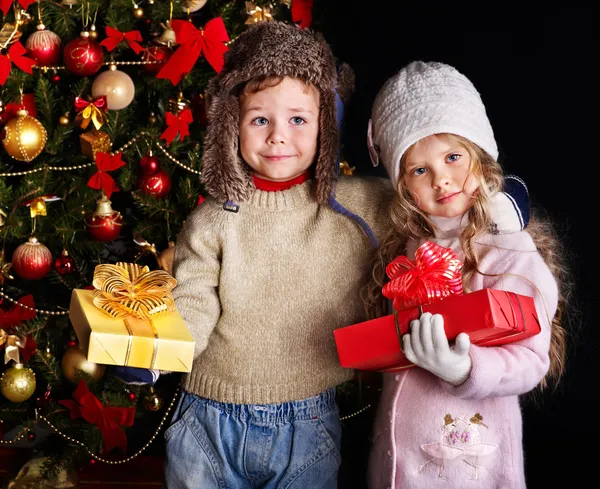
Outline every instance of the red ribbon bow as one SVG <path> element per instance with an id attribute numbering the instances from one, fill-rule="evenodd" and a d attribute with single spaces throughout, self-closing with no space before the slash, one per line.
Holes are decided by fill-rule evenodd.
<path id="1" fill-rule="evenodd" d="M 0 328 L 10 328 L 18 325 L 25 321 L 35 318 L 36 314 L 34 300 L 32 295 L 27 295 L 18 300 L 18 304 L 15 304 L 9 308 L 6 312 L 0 308 Z M 28 307 L 21 307 L 26 306 Z"/>
<path id="2" fill-rule="evenodd" d="M 8 50 L 7 55 L 0 54 L 0 85 L 4 85 L 10 73 L 13 63 L 22 70 L 30 74 L 34 73 L 32 68 L 36 63 L 36 61 L 23 55 L 27 53 L 27 52 L 20 42 L 14 42 Z"/>
<path id="3" fill-rule="evenodd" d="M 127 438 L 125 432 L 119 425 L 126 426 L 132 426 L 134 421 L 135 407 L 119 408 L 121 407 L 105 407 L 89 390 L 86 383 L 82 379 L 72 395 L 75 401 L 69 400 L 62 400 L 58 402 L 70 410 L 71 419 L 82 417 L 88 422 L 96 425 L 101 431 L 106 452 L 109 452 L 116 447 L 126 454 L 127 444 Z"/>
<path id="4" fill-rule="evenodd" d="M 99 44 L 105 47 L 109 52 L 116 48 L 118 44 L 125 40 L 128 45 L 138 55 L 144 48 L 139 44 L 143 39 L 139 31 L 134 30 L 123 33 L 116 29 L 109 26 L 105 27 L 107 37 Z"/>
<path id="5" fill-rule="evenodd" d="M 183 75 L 191 71 L 200 54 L 203 54 L 208 63 L 218 72 L 222 70 L 224 62 L 224 54 L 228 49 L 225 43 L 230 40 L 221 17 L 208 21 L 203 29 L 197 29 L 191 22 L 182 20 L 172 20 L 170 24 L 176 35 L 176 40 L 180 45 L 159 72 L 156 78 L 168 79 L 175 85 L 180 81 Z"/>
<path id="6" fill-rule="evenodd" d="M 386 268 L 386 272 L 390 280 L 382 289 L 383 296 L 392 299 L 394 309 L 398 311 L 407 309 L 421 305 L 426 305 L 443 299 L 452 295 L 459 295 L 463 294 L 461 269 L 463 264 L 451 249 L 443 247 L 435 243 L 427 241 L 416 250 L 414 262 L 403 256 L 396 257 Z"/>
<path id="7" fill-rule="evenodd" d="M 6 15 L 6 14 L 12 5 L 13 4 L 13 0 L 0 0 L 0 10 L 2 10 L 3 14 Z M 37 0 L 19 0 L 18 2 L 24 10 L 28 10 L 27 9 L 30 4 L 35 2 Z"/>
<path id="8" fill-rule="evenodd" d="M 81 97 L 77 96 L 75 98 L 75 108 L 77 112 L 84 110 L 87 106 L 91 104 L 103 111 L 107 110 L 107 97 L 103 96 L 99 97 L 92 101 L 87 101 Z"/>
<path id="9" fill-rule="evenodd" d="M 109 200 L 112 193 L 119 190 L 113 178 L 105 172 L 115 170 L 126 164 L 121 159 L 121 154 L 120 152 L 112 156 L 104 152 L 96 152 L 96 164 L 98 171 L 91 177 L 87 183 L 89 187 L 97 190 L 102 189 Z"/>
<path id="10" fill-rule="evenodd" d="M 302 28 L 307 28 L 311 26 L 312 20 L 312 16 L 313 0 L 293 0 L 291 8 L 292 19 L 294 23 L 298 24 Z"/>
<path id="11" fill-rule="evenodd" d="M 167 129 L 161 134 L 159 139 L 165 139 L 167 145 L 168 147 L 179 132 L 180 140 L 189 135 L 189 124 L 194 121 L 191 110 L 189 108 L 182 111 L 179 115 L 175 115 L 169 112 L 165 113 L 166 119 Z"/>

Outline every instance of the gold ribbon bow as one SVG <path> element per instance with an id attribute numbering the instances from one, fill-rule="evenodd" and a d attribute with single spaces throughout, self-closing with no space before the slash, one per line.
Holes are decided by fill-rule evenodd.
<path id="1" fill-rule="evenodd" d="M 106 122 L 106 117 L 104 113 L 93 104 L 89 104 L 81 113 L 77 115 L 76 119 L 82 129 L 86 129 L 90 122 L 91 121 L 97 130 L 101 128 Z"/>
<path id="2" fill-rule="evenodd" d="M 14 360 L 17 364 L 20 363 L 19 348 L 23 348 L 25 343 L 21 338 L 16 335 L 9 335 L 4 329 L 0 329 L 0 348 L 5 347 L 5 364 L 9 362 L 10 360 Z"/>
<path id="3" fill-rule="evenodd" d="M 115 265 L 104 264 L 96 266 L 94 273 L 93 284 L 95 288 L 93 301 L 94 305 L 116 319 L 124 319 L 131 316 L 141 319 L 151 319 L 160 317 L 176 310 L 171 291 L 177 283 L 173 277 L 163 270 L 156 270 L 150 271 L 147 266 L 142 267 L 136 264 L 119 262 Z"/>

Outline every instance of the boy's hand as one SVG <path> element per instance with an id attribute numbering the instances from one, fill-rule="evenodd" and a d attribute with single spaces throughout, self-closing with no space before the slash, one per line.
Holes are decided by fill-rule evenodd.
<path id="1" fill-rule="evenodd" d="M 412 320 L 411 325 L 411 333 L 403 336 L 404 353 L 409 361 L 422 368 L 427 370 L 443 380 L 455 385 L 460 385 L 468 378 L 472 366 L 469 354 L 470 340 L 468 334 L 462 333 L 457 336 L 454 347 L 451 347 L 445 334 L 443 318 L 440 314 L 433 315 L 427 312 L 421 315 L 420 320 Z"/>

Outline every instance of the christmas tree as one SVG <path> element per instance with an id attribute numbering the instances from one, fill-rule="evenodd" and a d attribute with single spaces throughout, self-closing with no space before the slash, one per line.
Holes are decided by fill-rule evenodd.
<path id="1" fill-rule="evenodd" d="M 33 443 L 40 427 L 52 434 L 47 437 L 49 461 L 45 466 L 46 476 L 84 463 L 129 460 L 146 451 L 164 427 L 177 394 L 178 374 L 161 377 L 155 386 L 125 384 L 104 365 L 88 362 L 69 319 L 69 306 L 73 289 L 90 289 L 97 264 L 132 263 L 170 272 L 176 236 L 187 216 L 204 198 L 198 176 L 202 170 L 202 140 L 207 121 L 204 93 L 208 80 L 221 69 L 227 44 L 251 23 L 278 20 L 310 27 L 313 1 L 250 2 L 209 0 L 65 0 L 59 1 L 1 0 L 0 45 L 0 115 L 2 148 L 0 152 L 0 355 L 0 439 L 4 445 L 27 440 Z"/>

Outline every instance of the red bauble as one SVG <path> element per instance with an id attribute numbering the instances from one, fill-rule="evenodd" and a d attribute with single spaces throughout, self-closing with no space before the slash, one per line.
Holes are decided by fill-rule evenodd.
<path id="1" fill-rule="evenodd" d="M 131 391 L 128 395 L 128 398 L 130 402 L 135 402 L 137 398 L 136 394 L 132 392 Z"/>
<path id="2" fill-rule="evenodd" d="M 163 198 L 167 196 L 171 188 L 171 179 L 168 173 L 162 169 L 159 168 L 153 175 L 142 175 L 138 183 L 138 187 L 144 194 L 152 196 L 156 198 Z"/>
<path id="3" fill-rule="evenodd" d="M 68 256 L 68 251 L 63 249 L 62 256 L 55 260 L 55 268 L 58 273 L 62 275 L 67 275 L 71 273 L 75 270 L 75 263 L 72 257 Z"/>
<path id="4" fill-rule="evenodd" d="M 48 274 L 52 267 L 52 255 L 49 249 L 34 237 L 30 237 L 28 242 L 17 247 L 12 256 L 12 270 L 19 276 L 27 280 L 37 280 L 42 278 Z"/>
<path id="5" fill-rule="evenodd" d="M 61 55 L 61 40 L 59 36 L 53 32 L 45 29 L 44 24 L 38 24 L 38 30 L 30 35 L 26 41 L 25 46 L 30 57 L 37 61 L 38 65 L 43 66 L 56 66 L 59 62 Z"/>
<path id="6" fill-rule="evenodd" d="M 156 74 L 161 70 L 171 56 L 173 51 L 170 47 L 166 46 L 155 45 L 151 45 L 143 51 L 142 56 L 142 61 L 162 61 L 159 63 L 146 64 L 142 65 L 145 71 L 149 73 Z"/>
<path id="7" fill-rule="evenodd" d="M 65 46 L 64 53 L 64 63 L 69 71 L 77 75 L 84 76 L 89 76 L 95 74 L 101 67 L 104 61 L 104 56 L 102 48 L 96 41 L 88 37 L 81 36 L 71 41 Z"/>
<path id="8" fill-rule="evenodd" d="M 159 160 L 157 156 L 149 154 L 143 157 L 140 162 L 140 166 L 142 171 L 144 175 L 152 175 L 156 173 L 159 169 Z"/>
<path id="9" fill-rule="evenodd" d="M 122 226 L 122 217 L 120 213 L 112 209 L 110 200 L 103 196 L 97 203 L 96 211 L 85 218 L 85 222 L 87 230 L 91 236 L 100 241 L 111 241 L 117 238 L 120 234 Z"/>

